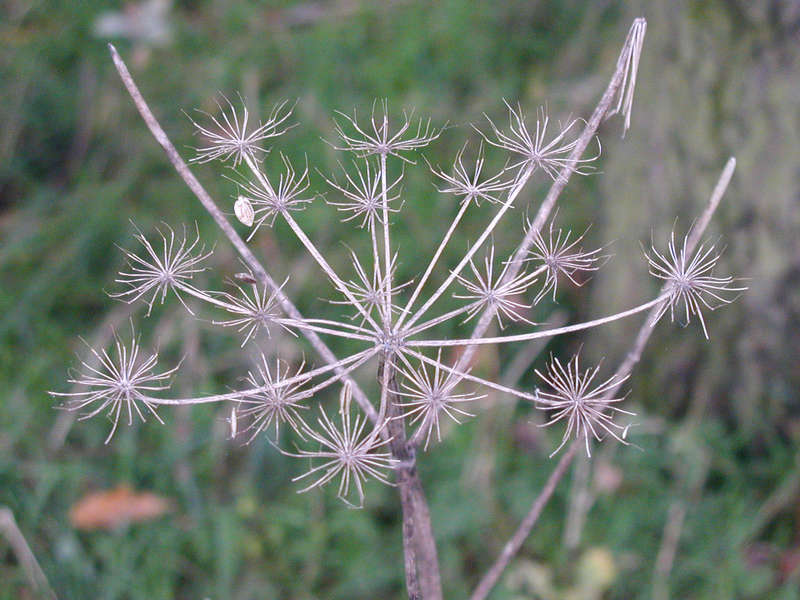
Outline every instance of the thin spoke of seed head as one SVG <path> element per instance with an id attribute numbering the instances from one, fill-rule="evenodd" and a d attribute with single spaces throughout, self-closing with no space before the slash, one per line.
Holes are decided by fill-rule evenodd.
<path id="1" fill-rule="evenodd" d="M 584 440 L 587 455 L 591 457 L 590 448 L 591 439 L 602 441 L 604 432 L 623 444 L 629 444 L 622 436 L 628 427 L 613 422 L 614 413 L 630 415 L 636 414 L 614 406 L 625 398 L 606 398 L 607 391 L 615 389 L 628 378 L 614 376 L 591 388 L 592 381 L 599 371 L 600 366 L 581 372 L 579 365 L 579 356 L 575 355 L 565 366 L 553 355 L 546 368 L 545 374 L 535 369 L 536 374 L 548 385 L 551 391 L 536 390 L 538 408 L 550 411 L 550 419 L 541 426 L 550 426 L 562 420 L 566 422 L 566 428 L 561 443 L 550 456 L 557 454 L 573 435 L 576 440 Z"/>
<path id="2" fill-rule="evenodd" d="M 96 367 L 81 359 L 82 368 L 67 381 L 83 389 L 72 392 L 49 392 L 51 396 L 65 398 L 65 409 L 76 411 L 86 411 L 79 419 L 88 419 L 104 412 L 113 424 L 104 442 L 108 444 L 116 431 L 120 417 L 127 416 L 128 425 L 132 425 L 135 416 L 145 423 L 148 413 L 163 425 L 162 420 L 156 411 L 157 405 L 150 401 L 149 396 L 152 392 L 167 390 L 171 387 L 168 381 L 180 366 L 157 373 L 158 354 L 154 353 L 148 356 L 141 354 L 139 341 L 134 334 L 129 344 L 125 344 L 115 332 L 114 337 L 114 353 L 109 353 L 106 349 L 98 350 L 86 345 L 97 361 Z"/>
<path id="3" fill-rule="evenodd" d="M 206 251 L 204 245 L 200 244 L 199 231 L 196 225 L 194 241 L 188 238 L 185 226 L 182 236 L 176 236 L 175 231 L 165 224 L 165 231 L 155 228 L 162 241 L 154 246 L 134 224 L 136 232 L 134 236 L 143 246 L 144 252 L 142 256 L 128 250 L 123 249 L 128 265 L 126 270 L 120 272 L 115 281 L 127 287 L 124 291 L 109 294 L 110 297 L 123 300 L 128 303 L 132 303 L 150 294 L 145 300 L 149 315 L 156 300 L 160 297 L 160 303 L 163 304 L 168 291 L 172 290 L 187 310 L 193 314 L 181 296 L 180 290 L 203 294 L 189 283 L 194 275 L 205 270 L 200 264 L 212 254 L 214 250 Z"/>
<path id="4" fill-rule="evenodd" d="M 210 124 L 206 126 L 201 125 L 189 117 L 195 129 L 207 145 L 195 148 L 196 156 L 189 162 L 205 163 L 217 160 L 223 162 L 232 161 L 233 167 L 237 167 L 247 157 L 257 160 L 270 151 L 262 147 L 262 142 L 280 136 L 294 126 L 285 124 L 294 109 L 285 100 L 275 106 L 266 121 L 254 127 L 250 127 L 248 110 L 244 100 L 239 96 L 242 106 L 239 112 L 229 99 L 223 95 L 222 102 L 215 100 L 221 114 L 217 117 L 203 111 L 196 111 L 210 120 Z"/>
<path id="5" fill-rule="evenodd" d="M 709 337 L 703 313 L 704 308 L 712 311 L 724 305 L 732 303 L 748 287 L 734 287 L 735 280 L 732 276 L 716 277 L 713 272 L 721 256 L 716 250 L 714 244 L 706 243 L 699 244 L 692 257 L 688 256 L 688 234 L 679 247 L 676 243 L 674 230 L 670 235 L 667 252 L 662 254 L 651 243 L 651 252 L 643 251 L 649 266 L 650 274 L 664 281 L 669 295 L 652 321 L 653 327 L 668 311 L 674 323 L 676 310 L 684 315 L 684 325 L 688 325 L 694 315 L 700 322 L 705 338 Z"/>

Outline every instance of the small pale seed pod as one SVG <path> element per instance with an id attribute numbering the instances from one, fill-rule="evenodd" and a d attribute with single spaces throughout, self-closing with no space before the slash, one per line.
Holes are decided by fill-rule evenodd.
<path id="1" fill-rule="evenodd" d="M 230 417 L 228 421 L 230 426 L 230 439 L 236 438 L 238 432 L 237 421 L 237 413 L 235 407 L 231 409 Z"/>
<path id="2" fill-rule="evenodd" d="M 247 197 L 240 195 L 234 205 L 234 211 L 236 216 L 241 223 L 248 227 L 253 225 L 255 215 L 254 210 L 249 199 Z"/>

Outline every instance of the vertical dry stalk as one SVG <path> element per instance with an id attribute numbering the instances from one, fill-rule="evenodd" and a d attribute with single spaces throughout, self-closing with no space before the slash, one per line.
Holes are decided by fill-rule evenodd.
<path id="1" fill-rule="evenodd" d="M 55 599 L 56 595 L 51 588 L 46 577 L 17 524 L 12 511 L 8 507 L 0 506 L 0 533 L 7 540 L 25 573 L 35 594 L 42 598 Z"/>

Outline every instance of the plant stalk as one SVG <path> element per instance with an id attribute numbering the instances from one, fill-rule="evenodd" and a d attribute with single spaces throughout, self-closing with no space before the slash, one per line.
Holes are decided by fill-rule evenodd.
<path id="1" fill-rule="evenodd" d="M 441 582 L 438 558 L 429 509 L 426 498 L 416 466 L 416 452 L 414 446 L 407 440 L 404 423 L 398 407 L 400 400 L 397 391 L 396 370 L 393 365 L 387 371 L 387 380 L 383 382 L 388 392 L 387 421 L 387 428 L 391 437 L 390 448 L 393 455 L 398 461 L 395 471 L 401 502 L 403 518 L 403 539 L 406 582 L 409 600 L 442 600 Z M 383 377 L 385 356 L 380 364 L 378 373 Z"/>

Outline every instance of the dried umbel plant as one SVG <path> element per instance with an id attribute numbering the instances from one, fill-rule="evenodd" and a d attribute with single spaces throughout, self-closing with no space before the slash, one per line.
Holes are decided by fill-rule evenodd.
<path id="1" fill-rule="evenodd" d="M 589 172 L 593 158 L 584 156 L 604 118 L 622 111 L 627 130 L 646 22 L 637 18 L 624 45 L 608 87 L 590 118 L 556 125 L 542 108 L 532 119 L 508 103 L 509 127 L 476 125 L 481 142 L 461 147 L 450 170 L 428 165 L 439 192 L 459 206 L 426 267 L 411 281 L 398 281 L 396 268 L 402 257 L 392 243 L 392 223 L 414 208 L 416 199 L 400 197 L 405 168 L 426 168 L 416 159 L 441 131 L 407 113 L 396 123 L 386 103 L 376 103 L 368 117 L 338 113 L 334 148 L 350 156 L 340 163 L 340 173 L 322 176 L 332 214 L 351 224 L 372 251 L 362 256 L 352 251 L 347 269 L 335 269 L 304 229 L 302 210 L 320 197 L 312 191 L 308 165 L 297 166 L 282 154 L 277 170 L 266 159 L 270 144 L 291 127 L 291 106 L 279 103 L 265 121 L 254 125 L 246 109 L 224 99 L 218 115 L 201 114 L 195 126 L 199 141 L 193 163 L 219 162 L 234 169 L 237 190 L 232 209 L 250 239 L 280 219 L 286 223 L 331 285 L 329 300 L 342 311 L 336 319 L 303 316 L 264 267 L 190 171 L 153 116 L 119 55 L 111 48 L 116 67 L 143 118 L 177 170 L 238 251 L 247 267 L 229 290 L 203 290 L 197 276 L 209 254 L 195 236 L 162 227 L 151 242 L 141 231 L 135 235 L 142 248 L 125 251 L 129 264 L 116 281 L 124 288 L 113 295 L 125 301 L 147 301 L 148 311 L 173 291 L 185 306 L 205 304 L 213 323 L 239 331 L 246 346 L 280 328 L 307 339 L 318 355 L 300 366 L 264 354 L 237 390 L 217 395 L 178 399 L 164 398 L 172 370 L 158 371 L 156 354 L 144 359 L 135 336 L 129 345 L 118 339 L 115 352 L 95 350 L 99 366 L 88 365 L 71 379 L 82 391 L 61 394 L 67 407 L 112 419 L 110 439 L 121 417 L 146 419 L 164 405 L 228 404 L 232 434 L 253 443 L 264 438 L 286 455 L 304 458 L 310 469 L 296 478 L 303 492 L 330 484 L 350 506 L 363 507 L 367 481 L 397 485 L 402 503 L 406 582 L 410 598 L 441 599 L 439 569 L 429 513 L 416 467 L 417 453 L 442 440 L 443 425 L 471 418 L 477 410 L 475 402 L 491 391 L 508 394 L 547 412 L 546 426 L 563 427 L 563 438 L 553 454 L 568 446 L 525 521 L 477 588 L 473 598 L 484 598 L 521 544 L 579 447 L 591 454 L 591 445 L 609 437 L 624 444 L 629 423 L 620 391 L 656 323 L 667 313 L 699 321 L 707 338 L 705 312 L 731 302 L 741 290 L 732 278 L 713 275 L 718 257 L 713 245 L 698 243 L 732 174 L 734 163 L 729 161 L 706 211 L 680 243 L 670 238 L 665 252 L 655 247 L 645 255 L 652 274 L 664 283 L 660 293 L 636 306 L 585 322 L 554 328 L 535 324 L 531 309 L 559 291 L 559 285 L 579 285 L 606 262 L 601 249 L 583 248 L 584 238 L 554 225 L 556 200 L 571 177 Z M 554 358 L 538 373 L 542 388 L 522 389 L 474 375 L 469 368 L 476 349 L 483 345 L 522 345 L 535 340 L 583 330 L 648 311 L 649 315 L 624 363 L 613 374 L 600 376 L 600 365 L 581 369 L 578 357 Z M 494 214 L 451 269 L 443 266 L 448 246 L 468 210 L 486 203 Z M 521 192 L 540 174 L 553 185 L 539 206 L 518 207 Z M 484 149 L 506 152 L 506 166 L 498 172 L 485 172 Z M 517 249 L 505 256 L 492 242 L 502 231 L 503 239 L 518 235 Z M 358 350 L 347 356 L 336 356 L 327 344 L 339 337 Z M 320 403 L 322 391 L 338 386 L 340 399 L 337 409 Z M 359 384 L 377 373 L 381 391 L 371 398 Z M 280 428 L 294 430 L 300 447 L 283 448 Z M 471 334 L 451 339 L 438 333 L 456 322 Z M 455 299 L 459 307 L 445 311 L 439 308 L 445 295 Z M 537 211 L 521 227 L 520 207 Z M 491 324 L 497 324 L 500 335 L 490 335 Z"/>

